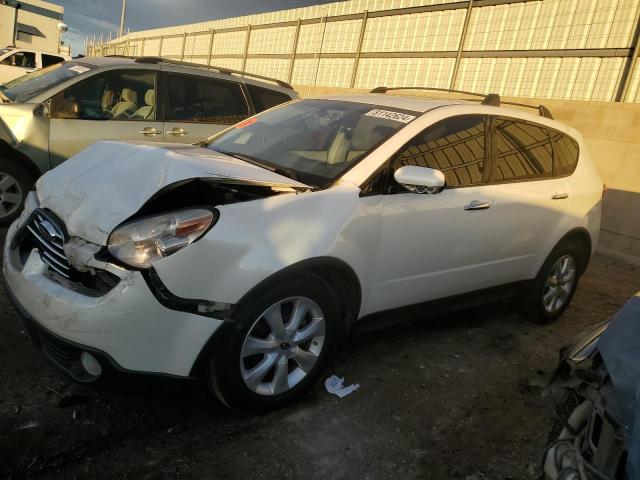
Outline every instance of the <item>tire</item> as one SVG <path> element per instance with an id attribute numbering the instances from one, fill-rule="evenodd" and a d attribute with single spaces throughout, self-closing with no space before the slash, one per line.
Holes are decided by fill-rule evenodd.
<path id="1" fill-rule="evenodd" d="M 0 227 L 5 227 L 9 225 L 19 216 L 23 209 L 26 196 L 33 187 L 35 181 L 26 169 L 17 163 L 6 159 L 0 159 Z"/>
<path id="2" fill-rule="evenodd" d="M 292 274 L 261 287 L 240 304 L 234 313 L 233 321 L 224 323 L 216 333 L 212 352 L 207 364 L 206 379 L 211 390 L 228 408 L 247 413 L 263 413 L 283 407 L 293 402 L 305 393 L 317 378 L 327 363 L 334 355 L 340 331 L 340 311 L 335 295 L 325 281 L 315 274 L 302 272 Z M 297 328 L 293 326 L 294 312 L 297 307 L 306 312 Z M 286 325 L 290 330 L 279 328 Z"/>
<path id="3" fill-rule="evenodd" d="M 548 256 L 535 279 L 533 285 L 524 296 L 517 300 L 516 304 L 519 311 L 524 317 L 536 323 L 547 324 L 557 320 L 564 312 L 569 305 L 577 288 L 582 271 L 583 253 L 575 243 L 565 240 L 558 244 Z M 563 260 L 567 260 L 566 266 L 567 270 L 564 275 L 558 275 L 558 266 L 562 267 Z M 557 287 L 551 279 L 555 274 Z M 549 302 L 549 298 L 557 300 Z M 574 273 L 569 273 L 570 268 Z M 553 293 L 555 288 L 557 295 Z M 562 280 L 557 282 L 558 277 Z"/>

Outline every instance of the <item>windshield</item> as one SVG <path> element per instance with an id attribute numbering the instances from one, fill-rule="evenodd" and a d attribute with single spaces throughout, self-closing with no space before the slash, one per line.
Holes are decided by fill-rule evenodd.
<path id="1" fill-rule="evenodd" d="M 211 139 L 207 148 L 269 167 L 309 185 L 320 187 L 329 184 L 362 158 L 373 148 L 388 138 L 416 117 L 420 113 L 388 107 L 345 101 L 315 99 L 293 102 L 273 109 L 240 123 Z"/>
<path id="2" fill-rule="evenodd" d="M 11 101 L 20 103 L 25 102 L 53 87 L 69 79 L 91 70 L 93 66 L 87 64 L 76 62 L 62 62 L 27 74 L 0 86 L 0 91 Z"/>

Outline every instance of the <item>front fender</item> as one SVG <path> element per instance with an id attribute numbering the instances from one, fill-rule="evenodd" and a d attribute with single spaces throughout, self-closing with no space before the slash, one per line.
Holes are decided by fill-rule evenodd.
<path id="1" fill-rule="evenodd" d="M 249 291 L 264 280 L 290 266 L 311 258 L 330 257 L 343 261 L 354 271 L 362 288 L 363 305 L 366 299 L 367 287 L 366 279 L 370 278 L 377 249 L 381 200 L 375 197 L 359 197 L 360 190 L 352 185 L 344 184 L 322 191 L 282 195 L 249 202 L 220 206 L 220 220 L 205 237 L 193 245 L 155 264 L 156 271 L 169 290 L 179 296 L 189 298 L 202 298 L 214 301 L 235 304 Z"/>

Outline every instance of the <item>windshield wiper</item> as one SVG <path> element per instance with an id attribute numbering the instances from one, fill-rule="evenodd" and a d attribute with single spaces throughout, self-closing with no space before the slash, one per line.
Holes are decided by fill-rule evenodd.
<path id="1" fill-rule="evenodd" d="M 3 89 L 4 90 L 7 88 L 2 85 L 0 85 L 0 102 L 5 103 L 11 103 L 12 101 L 7 95 L 3 93 Z"/>
<path id="2" fill-rule="evenodd" d="M 239 153 L 235 152 L 219 151 L 218 152 L 246 162 L 292 179 L 297 180 L 297 175 L 295 171 L 291 169 L 282 167 L 278 167 L 268 162 L 260 160 L 254 157 Z"/>

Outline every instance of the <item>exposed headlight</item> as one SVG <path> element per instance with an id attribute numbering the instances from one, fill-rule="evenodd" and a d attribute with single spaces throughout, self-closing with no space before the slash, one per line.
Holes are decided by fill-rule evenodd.
<path id="1" fill-rule="evenodd" d="M 123 224 L 112 232 L 108 240 L 108 248 L 111 254 L 122 262 L 137 268 L 148 268 L 156 261 L 166 257 L 180 250 L 196 241 L 216 222 L 218 217 L 217 212 L 204 209 L 185 209 L 163 214 L 145 217 Z"/>

